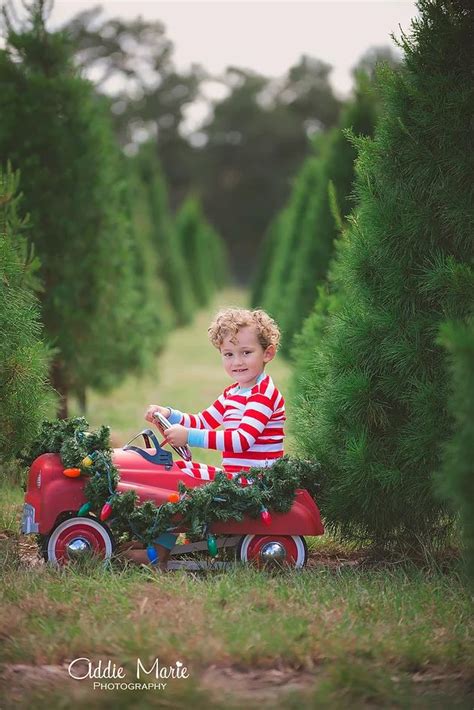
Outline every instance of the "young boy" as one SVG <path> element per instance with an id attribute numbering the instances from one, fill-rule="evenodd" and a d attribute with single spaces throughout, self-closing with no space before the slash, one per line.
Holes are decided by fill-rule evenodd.
<path id="1" fill-rule="evenodd" d="M 269 375 L 265 375 L 265 366 L 275 357 L 280 339 L 280 331 L 271 317 L 264 311 L 229 308 L 219 312 L 208 329 L 209 337 L 212 343 L 220 352 L 224 370 L 234 382 L 206 409 L 194 415 L 183 413 L 170 407 L 149 405 L 145 417 L 147 421 L 154 423 L 153 413 L 158 411 L 169 420 L 172 425 L 166 432 L 166 440 L 175 446 L 186 445 L 222 451 L 223 469 L 193 462 L 176 461 L 186 474 L 208 480 L 214 479 L 216 471 L 222 470 L 231 477 L 252 467 L 266 467 L 283 456 L 283 446 L 285 414 L 284 400 Z M 161 569 L 165 569 L 176 539 L 176 535 L 166 534 L 159 537 L 156 542 Z"/>

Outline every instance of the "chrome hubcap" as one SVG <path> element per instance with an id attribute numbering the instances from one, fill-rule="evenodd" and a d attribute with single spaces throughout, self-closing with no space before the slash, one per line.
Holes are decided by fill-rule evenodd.
<path id="1" fill-rule="evenodd" d="M 70 541 L 67 545 L 67 554 L 70 559 L 78 559 L 83 557 L 93 550 L 89 541 L 82 537 L 78 537 Z"/>
<path id="2" fill-rule="evenodd" d="M 265 543 L 260 552 L 260 555 L 264 563 L 282 563 L 285 559 L 287 555 L 284 546 L 279 542 L 274 542 Z"/>

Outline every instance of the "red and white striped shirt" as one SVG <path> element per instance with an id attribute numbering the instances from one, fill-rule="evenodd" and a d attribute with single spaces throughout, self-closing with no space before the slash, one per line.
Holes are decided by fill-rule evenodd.
<path id="1" fill-rule="evenodd" d="M 285 406 L 283 397 L 274 384 L 270 376 L 263 373 L 251 389 L 241 389 L 237 383 L 231 385 L 206 409 L 194 415 L 171 410 L 169 422 L 178 423 L 189 429 L 188 443 L 193 446 L 222 451 L 223 465 L 226 472 L 232 473 L 254 467 L 266 467 L 284 455 L 283 448 L 285 413 Z M 223 430 L 215 431 L 221 425 Z"/>

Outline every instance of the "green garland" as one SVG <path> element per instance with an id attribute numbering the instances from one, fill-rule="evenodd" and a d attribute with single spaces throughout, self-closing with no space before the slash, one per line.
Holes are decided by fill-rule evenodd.
<path id="1" fill-rule="evenodd" d="M 277 460 L 269 469 L 253 468 L 230 480 L 222 473 L 217 473 L 214 480 L 202 486 L 189 489 L 183 482 L 179 483 L 179 501 L 156 506 L 151 500 L 138 505 L 138 495 L 132 491 L 122 493 L 117 490 L 119 472 L 112 462 L 112 452 L 109 441 L 110 429 L 104 425 L 96 432 L 88 432 L 88 423 L 83 417 L 44 423 L 39 435 L 23 458 L 24 463 L 30 465 L 35 458 L 44 453 L 59 453 L 65 468 L 79 468 L 89 479 L 85 488 L 85 493 L 88 503 L 80 509 L 85 514 L 93 513 L 100 518 L 106 504 L 110 506 L 107 523 L 117 537 L 137 538 L 148 546 L 163 532 L 173 531 L 177 527 L 185 527 L 190 540 L 202 540 L 212 522 L 225 522 L 231 520 L 242 520 L 244 516 L 258 517 L 263 509 L 284 513 L 290 511 L 297 488 L 306 488 L 313 496 L 318 485 L 316 481 L 320 470 L 320 464 L 287 456 Z M 242 478 L 247 479 L 252 485 L 244 485 Z M 91 464 L 86 457 L 93 459 Z"/>

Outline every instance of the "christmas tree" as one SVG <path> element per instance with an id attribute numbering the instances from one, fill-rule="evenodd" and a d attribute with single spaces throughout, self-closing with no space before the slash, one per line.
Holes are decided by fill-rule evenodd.
<path id="1" fill-rule="evenodd" d="M 141 177 L 134 158 L 128 158 L 126 167 L 130 185 L 129 196 L 131 219 L 133 225 L 132 229 L 135 240 L 135 247 L 134 251 L 140 255 L 139 266 L 140 280 L 143 290 L 147 292 L 147 297 L 158 317 L 160 322 L 159 330 L 164 342 L 167 334 L 178 319 L 171 303 L 167 284 L 164 278 L 164 257 L 156 243 L 155 225 L 153 221 L 149 202 L 148 185 L 144 183 Z"/>
<path id="2" fill-rule="evenodd" d="M 275 236 L 277 240 L 272 251 L 272 263 L 266 279 L 261 297 L 261 305 L 278 321 L 284 309 L 282 295 L 291 272 L 292 262 L 299 250 L 307 224 L 310 218 L 313 198 L 321 183 L 321 159 L 311 157 L 306 160 L 297 176 L 286 208 L 282 211 Z"/>
<path id="3" fill-rule="evenodd" d="M 473 226 L 471 109 L 473 101 L 472 72 L 472 13 L 465 3 L 443 0 L 419 1 L 420 18 L 413 21 L 411 36 L 403 36 L 404 63 L 400 71 L 384 70 L 381 76 L 385 107 L 373 140 L 359 137 L 356 189 L 358 206 L 345 239 L 341 243 L 335 272 L 344 302 L 326 323 L 322 342 L 309 342 L 314 354 L 306 375 L 306 394 L 297 402 L 295 438 L 306 456 L 319 458 L 324 473 L 320 501 L 328 526 L 342 535 L 360 537 L 382 544 L 428 540 L 443 534 L 449 518 L 447 507 L 433 492 L 433 478 L 441 463 L 442 446 L 451 432 L 451 420 L 447 412 L 448 384 L 446 354 L 436 340 L 440 323 L 448 318 L 464 322 L 472 305 L 472 236 Z"/>
<path id="4" fill-rule="evenodd" d="M 195 300 L 200 306 L 206 305 L 217 286 L 222 284 L 226 274 L 226 267 L 223 247 L 219 237 L 206 221 L 199 202 L 195 197 L 189 197 L 182 205 L 176 216 L 176 228 L 187 267 L 186 278 L 191 284 Z"/>
<path id="5" fill-rule="evenodd" d="M 317 187 L 309 202 L 306 215 L 302 223 L 300 238 L 291 259 L 288 279 L 283 289 L 280 314 L 278 319 L 285 336 L 282 343 L 282 353 L 289 355 L 295 333 L 299 331 L 304 320 L 314 305 L 316 294 L 316 286 L 324 282 L 327 274 L 329 262 L 334 250 L 334 242 L 338 234 L 338 220 L 346 218 L 352 206 L 350 199 L 354 177 L 354 163 L 356 152 L 346 133 L 348 129 L 356 135 L 372 135 L 376 119 L 377 97 L 365 74 L 359 74 L 354 99 L 343 109 L 338 127 L 332 130 L 321 144 L 321 177 Z"/>
<path id="6" fill-rule="evenodd" d="M 280 233 L 283 225 L 283 220 L 284 212 L 280 211 L 272 221 L 266 231 L 259 251 L 259 257 L 256 272 L 252 284 L 250 302 L 252 308 L 261 308 L 263 303 L 263 297 L 265 286 L 272 268 L 273 260 L 281 237 Z"/>
<path id="7" fill-rule="evenodd" d="M 0 169 L 0 331 L 2 335 L 0 339 L 0 459 L 9 459 L 31 442 L 52 401 L 52 391 L 46 386 L 49 359 L 47 349 L 42 339 L 42 329 L 39 317 L 39 304 L 33 290 L 36 263 L 29 258 L 24 231 L 28 221 L 17 210 L 20 199 L 18 192 L 19 174 Z"/>
<path id="8" fill-rule="evenodd" d="M 7 28 L 6 46 L 0 53 L 0 153 L 22 170 L 25 205 L 32 222 L 31 239 L 40 258 L 44 290 L 41 294 L 42 316 L 47 336 L 55 348 L 52 375 L 53 386 L 61 396 L 60 415 L 66 416 L 68 394 L 72 391 L 82 395 L 90 382 L 107 386 L 113 374 L 116 380 L 131 368 L 141 365 L 160 328 L 149 328 L 153 318 L 150 304 L 144 305 L 139 290 L 127 202 L 124 196 L 127 190 L 120 155 L 113 136 L 105 100 L 97 98 L 91 83 L 81 79 L 73 65 L 71 47 L 63 32 L 47 32 L 45 2 L 30 4 L 27 20 L 18 30 L 12 26 L 6 12 Z M 118 337 L 126 329 L 127 337 Z"/>
<path id="9" fill-rule="evenodd" d="M 158 275 L 166 286 L 168 297 L 175 314 L 175 321 L 179 326 L 190 322 L 196 304 L 186 270 L 185 256 L 182 251 L 179 237 L 169 210 L 166 186 L 161 169 L 155 154 L 154 145 L 145 145 L 135 160 L 135 167 L 140 178 L 143 189 L 147 197 L 151 226 L 151 240 L 159 260 Z"/>
<path id="10" fill-rule="evenodd" d="M 472 319 L 468 324 L 457 322 L 449 322 L 442 325 L 439 341 L 449 351 L 451 378 L 451 389 L 449 408 L 453 421 L 453 436 L 448 440 L 445 450 L 442 469 L 438 476 L 441 493 L 452 500 L 454 510 L 459 511 L 464 535 L 465 555 L 471 579 L 474 580 L 474 477 L 472 473 L 472 465 L 474 450 L 474 401 L 472 395 L 474 388 L 474 329 Z"/>

